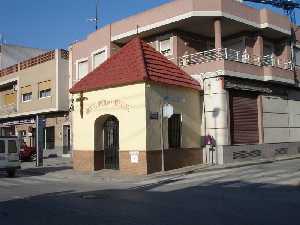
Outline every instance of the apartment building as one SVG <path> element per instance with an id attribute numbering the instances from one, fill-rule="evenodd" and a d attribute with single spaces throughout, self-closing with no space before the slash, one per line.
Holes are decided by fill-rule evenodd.
<path id="1" fill-rule="evenodd" d="M 58 155 L 69 154 L 70 146 L 70 126 L 68 117 L 69 105 L 68 85 L 69 81 L 68 65 L 69 65 L 69 52 L 61 49 L 47 52 L 0 70 L 0 135 L 17 135 L 21 136 L 25 143 L 29 146 L 35 146 L 36 140 L 36 116 L 39 115 L 45 119 L 44 140 L 44 149 L 46 155 Z"/>
<path id="2" fill-rule="evenodd" d="M 5 44 L 0 42 L 0 69 L 3 69 L 11 66 L 16 64 L 20 62 L 37 56 L 46 52 L 48 51 L 46 50 L 36 48 L 32 48 L 28 47 L 15 45 L 11 44 Z"/>
<path id="3" fill-rule="evenodd" d="M 89 35 L 86 39 L 76 43 L 70 47 L 70 85 L 73 96 L 73 132 L 74 168 L 80 170 L 95 170 L 105 168 L 117 168 L 128 172 L 145 174 L 161 170 L 164 161 L 167 170 L 197 163 L 216 163 L 220 164 L 290 155 L 300 154 L 300 32 L 297 32 L 297 44 L 293 51 L 296 56 L 296 66 L 291 59 L 291 25 L 288 18 L 266 9 L 258 9 L 252 8 L 239 1 L 229 0 L 176 0 L 108 25 Z M 136 61 L 126 62 L 133 58 L 143 57 L 147 75 L 143 81 L 139 79 L 127 79 L 133 72 L 130 68 Z M 168 119 L 160 120 L 160 105 L 166 102 L 174 106 L 175 115 Z M 198 81 L 200 90 L 185 87 L 186 80 L 179 76 L 179 69 Z M 147 52 L 148 47 L 143 47 L 145 41 L 176 66 L 176 69 L 155 54 Z M 116 60 L 125 70 L 118 73 L 122 75 L 116 76 L 114 71 L 107 68 Z M 134 49 L 142 49 L 143 54 L 135 56 L 126 43 Z M 131 43 L 137 35 L 144 41 L 135 45 Z M 148 61 L 152 54 L 154 66 L 147 70 Z M 154 70 L 159 79 L 150 79 Z M 78 129 L 85 124 L 86 130 Z M 161 133 L 161 126 L 166 128 Z M 123 49 L 128 51 L 127 56 Z"/>

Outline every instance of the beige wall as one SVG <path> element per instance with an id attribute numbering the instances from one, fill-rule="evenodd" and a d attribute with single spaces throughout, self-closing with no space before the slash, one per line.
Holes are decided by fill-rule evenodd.
<path id="1" fill-rule="evenodd" d="M 275 28 L 279 30 L 289 30 L 289 22 L 288 18 L 272 12 L 268 10 L 258 10 L 233 0 L 212 0 L 208 1 L 190 0 L 176 0 L 133 16 L 127 18 L 116 22 L 112 24 L 112 36 L 116 36 L 127 32 L 136 30 L 137 20 L 141 28 L 145 27 L 154 27 L 153 23 L 155 24 L 168 19 L 173 18 L 180 15 L 184 15 L 190 12 L 195 11 L 200 11 L 204 13 L 211 13 L 212 18 L 214 12 L 221 12 L 225 15 L 229 15 L 233 18 L 241 20 L 245 20 L 252 25 L 256 23 L 256 26 L 266 25 L 269 27 Z"/>
<path id="2" fill-rule="evenodd" d="M 32 100 L 28 102 L 22 102 L 21 92 L 19 91 L 19 113 L 41 110 L 47 108 L 56 108 L 56 88 L 55 84 L 56 84 L 56 60 L 52 60 L 41 64 L 40 64 L 18 72 L 17 75 L 19 79 L 19 83 L 18 85 L 20 90 L 22 86 L 32 85 Z M 42 99 L 39 99 L 39 93 L 38 82 L 48 81 L 46 80 L 51 80 L 51 97 Z"/>
<path id="3" fill-rule="evenodd" d="M 69 64 L 68 60 L 61 58 L 59 50 L 56 50 L 56 55 L 54 59 L 38 64 L 8 75 L 0 77 L 0 85 L 4 85 L 7 83 L 14 81 L 17 83 L 17 111 L 9 114 L 12 116 L 16 116 L 25 114 L 29 114 L 29 112 L 38 113 L 36 112 L 59 111 L 67 111 L 69 107 L 68 78 L 69 80 L 68 64 Z M 50 81 L 51 86 L 51 95 L 52 96 L 40 99 L 39 96 L 39 82 Z M 27 86 L 31 86 L 32 92 L 32 100 L 27 102 L 22 102 L 22 88 Z M 5 117 L 7 113 L 2 113 L 0 116 Z"/>
<path id="4" fill-rule="evenodd" d="M 57 85 L 58 90 L 58 94 L 57 99 L 58 109 L 64 111 L 68 111 L 69 107 L 69 61 L 61 58 L 59 58 L 57 62 L 57 77 L 58 81 L 56 85 Z"/>
<path id="5" fill-rule="evenodd" d="M 121 87 L 111 88 L 108 89 L 84 93 L 84 97 L 89 98 L 84 103 L 84 115 L 81 119 L 79 102 L 74 101 L 74 111 L 72 114 L 73 127 L 72 125 L 73 139 L 73 150 L 90 151 L 94 151 L 95 147 L 94 134 L 95 130 L 94 128 L 96 119 L 107 114 L 115 116 L 119 121 L 119 133 L 120 151 L 126 151 L 130 150 L 139 151 L 146 151 L 146 121 L 145 85 L 144 83 Z M 78 94 L 73 96 L 74 99 L 78 98 Z M 113 103 L 117 100 L 117 104 Z"/>
<path id="6" fill-rule="evenodd" d="M 107 48 L 107 57 L 110 57 L 111 53 L 111 52 L 115 51 L 116 46 L 112 45 L 111 46 L 110 30 L 110 26 L 108 25 L 91 34 L 85 39 L 73 44 L 70 50 L 71 54 L 70 53 L 71 58 L 70 59 L 72 74 L 72 84 L 74 84 L 77 80 L 76 76 L 77 66 L 77 60 L 87 59 L 89 64 L 88 69 L 89 73 L 93 70 L 92 65 L 92 54 L 96 51 L 100 49 Z"/>
<path id="7" fill-rule="evenodd" d="M 160 112 L 160 108 L 163 98 L 167 96 L 179 97 L 184 100 L 181 102 L 170 102 L 174 108 L 174 113 L 182 114 L 182 148 L 201 148 L 201 140 L 203 135 L 201 132 L 202 110 L 203 99 L 201 97 L 199 91 L 194 90 L 185 88 L 170 86 L 163 86 L 155 84 L 149 84 L 146 86 L 147 100 L 147 150 L 157 150 L 161 149 L 160 127 L 161 127 L 160 119 L 158 120 L 150 120 L 150 112 Z M 167 127 L 167 119 L 165 119 L 164 124 L 164 136 L 165 148 L 168 148 Z"/>

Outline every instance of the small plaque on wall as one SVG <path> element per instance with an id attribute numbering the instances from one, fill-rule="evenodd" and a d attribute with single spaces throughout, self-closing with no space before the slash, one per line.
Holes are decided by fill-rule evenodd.
<path id="1" fill-rule="evenodd" d="M 159 118 L 159 113 L 157 112 L 150 112 L 150 119 L 153 120 L 158 120 Z"/>
<path id="2" fill-rule="evenodd" d="M 130 156 L 131 163 L 138 163 L 139 161 L 139 151 L 131 151 L 129 152 Z"/>

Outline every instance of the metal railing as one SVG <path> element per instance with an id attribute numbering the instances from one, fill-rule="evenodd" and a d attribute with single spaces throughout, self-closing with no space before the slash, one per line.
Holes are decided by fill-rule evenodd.
<path id="1" fill-rule="evenodd" d="M 17 105 L 15 104 L 11 104 L 9 105 L 2 105 L 0 108 L 0 114 L 3 115 L 8 115 L 14 113 L 18 112 L 17 111 Z"/>
<path id="2" fill-rule="evenodd" d="M 235 50 L 227 48 L 223 48 L 219 49 L 214 49 L 196 53 L 183 56 L 179 58 L 179 66 L 187 66 L 195 64 L 199 64 L 206 63 L 219 60 L 228 60 L 248 64 L 259 66 L 270 66 L 288 70 L 293 70 L 293 65 L 291 61 L 271 55 L 267 55 L 262 57 L 254 55 L 250 55 L 249 53 Z"/>

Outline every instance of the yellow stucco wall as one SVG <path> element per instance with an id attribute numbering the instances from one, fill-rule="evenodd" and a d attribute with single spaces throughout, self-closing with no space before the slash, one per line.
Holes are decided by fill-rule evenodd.
<path id="1" fill-rule="evenodd" d="M 83 94 L 87 99 L 84 103 L 84 114 L 82 119 L 80 115 L 80 103 L 75 100 L 79 97 L 79 94 L 73 95 L 74 101 L 74 112 L 72 113 L 73 127 L 72 126 L 73 134 L 73 149 L 83 151 L 94 151 L 95 147 L 94 134 L 94 127 L 96 119 L 102 116 L 109 114 L 115 116 L 119 121 L 119 142 L 120 151 L 127 151 L 129 150 L 146 151 L 146 118 L 145 95 L 145 84 L 137 84 L 121 87 L 112 88 L 90 92 Z"/>
<path id="2" fill-rule="evenodd" d="M 182 141 L 181 148 L 201 148 L 201 138 L 204 134 L 201 133 L 203 97 L 201 97 L 200 92 L 195 90 L 180 87 L 172 86 L 163 86 L 151 83 L 151 84 L 146 85 L 147 103 L 147 150 L 157 150 L 161 149 L 161 145 L 160 130 L 161 124 L 160 120 L 150 120 L 150 112 L 160 112 L 160 107 L 163 97 L 167 96 L 171 96 L 176 98 L 180 97 L 183 101 L 170 101 L 174 108 L 174 113 L 182 114 Z M 168 148 L 167 123 L 167 118 L 164 121 L 164 140 L 165 148 Z"/>

